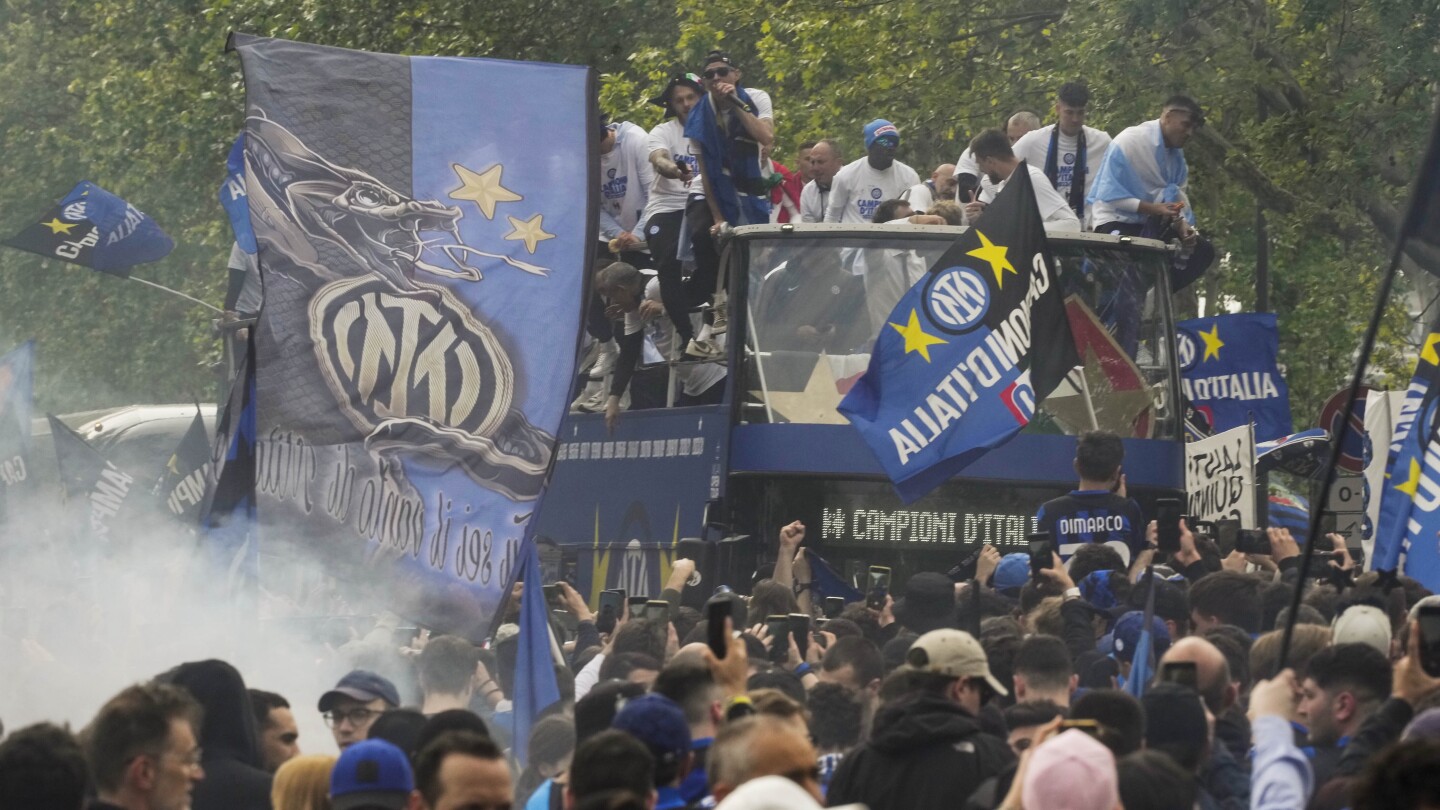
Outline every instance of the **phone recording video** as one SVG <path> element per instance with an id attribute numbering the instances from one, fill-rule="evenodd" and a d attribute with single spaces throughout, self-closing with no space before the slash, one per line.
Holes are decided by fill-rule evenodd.
<path id="1" fill-rule="evenodd" d="M 1161 665 L 1160 680 L 1167 683 L 1175 683 L 1198 691 L 1198 684 L 1197 665 L 1193 662 L 1168 662 Z"/>
<path id="2" fill-rule="evenodd" d="M 1181 504 L 1180 500 L 1175 498 L 1160 498 L 1156 500 L 1157 508 L 1157 542 L 1158 550 L 1163 553 L 1173 553 L 1180 551 L 1180 521 L 1182 517 Z"/>
<path id="3" fill-rule="evenodd" d="M 843 597 L 835 596 L 829 596 L 824 598 L 823 609 L 824 616 L 828 619 L 837 618 L 843 612 L 845 605 L 845 601 Z"/>
<path id="4" fill-rule="evenodd" d="M 1027 542 L 1032 580 L 1038 583 L 1042 577 L 1042 571 L 1053 567 L 1055 550 L 1050 532 L 1038 532 L 1027 535 Z"/>
<path id="5" fill-rule="evenodd" d="M 783 663 L 788 659 L 789 643 L 791 636 L 790 622 L 788 614 L 772 614 L 767 617 L 767 628 L 769 636 L 769 650 L 771 663 Z"/>
<path id="6" fill-rule="evenodd" d="M 1417 615 L 1420 633 L 1420 646 L 1419 655 L 1422 668 L 1425 672 L 1433 677 L 1440 677 L 1440 606 L 1422 605 L 1419 609 Z"/>
<path id="7" fill-rule="evenodd" d="M 627 599 L 628 619 L 639 619 L 644 618 L 645 608 L 649 600 L 648 596 L 632 596 Z"/>
<path id="8" fill-rule="evenodd" d="M 728 651 L 728 639 L 725 619 L 733 617 L 733 603 L 741 601 L 727 589 L 712 596 L 706 603 L 707 643 L 713 655 L 717 658 L 725 658 Z"/>
<path id="9" fill-rule="evenodd" d="M 877 610 L 882 610 L 885 606 L 890 589 L 891 571 L 889 567 L 871 565 L 868 570 L 867 607 Z"/>

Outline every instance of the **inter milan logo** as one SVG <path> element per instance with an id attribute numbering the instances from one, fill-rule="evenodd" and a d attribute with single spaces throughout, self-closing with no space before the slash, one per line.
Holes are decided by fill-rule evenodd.
<path id="1" fill-rule="evenodd" d="M 870 194 L 873 199 L 877 200 L 881 199 L 883 193 L 881 189 L 877 188 L 873 188 Z"/>
<path id="2" fill-rule="evenodd" d="M 1066 153 L 1063 157 L 1064 163 L 1068 164 L 1072 164 L 1076 161 L 1076 156 L 1072 153 Z"/>
<path id="3" fill-rule="evenodd" d="M 1196 348 L 1196 343 L 1192 335 L 1187 330 L 1177 330 L 1176 339 L 1179 365 L 1182 370 L 1189 370 L 1194 366 L 1197 359 Z"/>
<path id="4" fill-rule="evenodd" d="M 940 330 L 952 334 L 962 334 L 970 331 L 980 324 L 990 308 L 991 299 L 989 286 L 979 273 L 969 268 L 956 266 L 948 268 L 932 275 L 927 285 L 924 298 L 926 312 L 930 319 Z"/>

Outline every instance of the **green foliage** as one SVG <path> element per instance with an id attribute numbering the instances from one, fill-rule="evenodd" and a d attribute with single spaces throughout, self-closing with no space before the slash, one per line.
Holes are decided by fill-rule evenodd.
<path id="1" fill-rule="evenodd" d="M 903 132 L 902 158 L 922 172 L 956 158 L 971 135 L 1024 107 L 1048 117 L 1053 91 L 1064 80 L 1084 77 L 1092 88 L 1091 123 L 1113 132 L 1154 116 L 1165 95 L 1183 90 L 1202 100 L 1211 123 L 1189 148 L 1193 198 L 1203 227 L 1227 256 L 1197 290 L 1210 303 L 1226 297 L 1253 306 L 1257 200 L 1268 209 L 1273 307 L 1281 315 L 1282 347 L 1298 423 L 1310 421 L 1320 400 L 1341 385 L 1368 314 L 1406 187 L 1429 122 L 1432 77 L 1440 74 L 1440 18 L 1433 0 L 1117 0 L 1105 4 L 1051 0 L 972 0 L 954 5 L 921 0 L 730 0 L 722 7 L 696 0 L 507 0 L 503 2 L 319 0 L 9 0 L 0 11 L 0 149 L 9 182 L 0 187 L 0 231 L 13 231 L 81 178 L 91 179 L 146 209 L 178 242 L 174 255 L 136 274 L 218 303 L 224 291 L 228 228 L 214 199 L 226 151 L 239 125 L 243 93 L 236 59 L 222 50 L 230 30 L 396 53 L 486 56 L 591 64 L 602 73 L 602 106 L 615 117 L 651 126 L 662 114 L 646 101 L 676 69 L 695 69 L 706 50 L 722 46 L 744 65 L 747 83 L 771 91 L 777 109 L 777 155 L 784 161 L 801 139 L 832 136 L 856 156 L 863 124 L 875 116 L 893 119 Z M 40 406 L 61 411 L 121 402 L 184 400 L 208 391 L 218 351 L 205 311 L 145 288 L 13 251 L 0 251 L 0 344 L 40 339 Z M 1403 377 L 1410 326 L 1398 304 L 1384 325 L 1380 368 Z"/>

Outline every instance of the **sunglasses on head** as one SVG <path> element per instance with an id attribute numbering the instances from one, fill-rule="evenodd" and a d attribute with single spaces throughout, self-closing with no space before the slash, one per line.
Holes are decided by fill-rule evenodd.
<path id="1" fill-rule="evenodd" d="M 704 70 L 703 77 L 707 79 L 719 78 L 723 78 L 729 75 L 732 71 L 731 67 L 727 66 Z"/>

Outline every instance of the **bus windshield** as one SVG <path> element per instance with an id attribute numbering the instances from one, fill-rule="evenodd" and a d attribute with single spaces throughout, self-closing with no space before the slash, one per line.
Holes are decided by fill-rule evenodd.
<path id="1" fill-rule="evenodd" d="M 876 337 L 902 295 L 928 271 L 954 240 L 957 229 L 879 229 L 759 234 L 744 240 L 747 278 L 745 290 L 746 353 L 741 421 L 755 423 L 844 424 L 835 408 L 856 379 L 865 372 Z M 1081 363 L 1047 399 L 1026 431 L 1070 435 L 1093 429 L 1106 429 L 1125 438 L 1177 439 L 1179 423 L 1174 405 L 1166 253 L 1158 247 L 1092 235 L 1050 238 Z"/>

